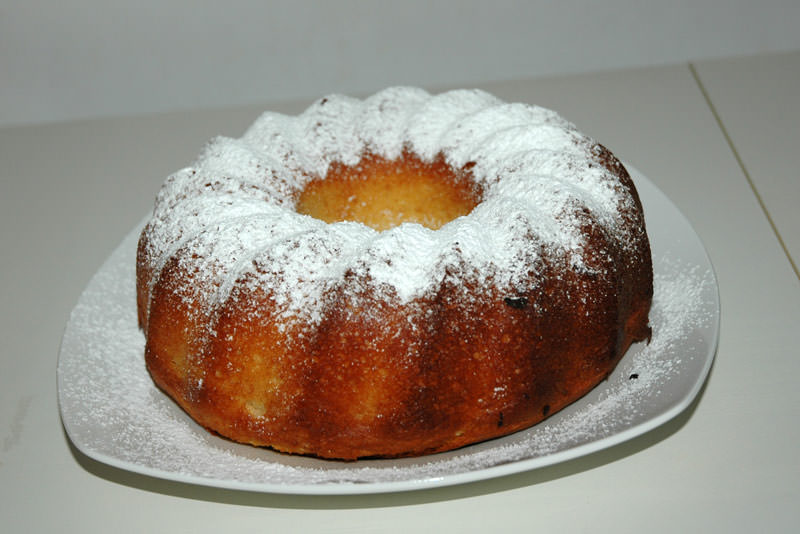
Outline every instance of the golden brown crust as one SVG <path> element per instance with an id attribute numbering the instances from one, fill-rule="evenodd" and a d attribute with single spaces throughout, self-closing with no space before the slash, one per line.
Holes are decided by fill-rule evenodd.
<path id="1" fill-rule="evenodd" d="M 152 273 L 146 257 L 146 232 L 140 242 L 137 277 L 139 320 L 147 335 L 146 364 L 155 382 L 200 424 L 230 439 L 287 452 L 348 460 L 366 457 L 404 457 L 449 450 L 530 427 L 579 398 L 605 379 L 632 343 L 649 338 L 648 314 L 652 297 L 652 269 L 648 239 L 642 238 L 633 252 L 616 246 L 587 212 L 582 219 L 587 242 L 583 269 L 572 268 L 563 258 L 542 252 L 543 262 L 526 292 L 510 294 L 470 284 L 467 265 L 447 278 L 436 293 L 402 304 L 390 291 L 348 271 L 337 294 L 328 296 L 323 322 L 312 328 L 302 322 L 276 318 L 269 287 L 254 288 L 247 274 L 235 282 L 225 302 L 205 308 L 183 279 L 189 275 L 180 268 L 180 251 L 161 269 L 148 302 Z M 634 197 L 637 209 L 625 216 L 644 233 L 644 223 L 637 194 L 625 169 L 606 149 L 597 146 L 598 161 L 612 170 Z"/>

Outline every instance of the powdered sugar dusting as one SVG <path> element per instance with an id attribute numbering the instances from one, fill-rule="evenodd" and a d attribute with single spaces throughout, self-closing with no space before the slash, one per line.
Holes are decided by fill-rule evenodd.
<path id="1" fill-rule="evenodd" d="M 471 273 L 492 273 L 492 286 L 514 287 L 529 276 L 529 267 L 543 251 L 570 255 L 573 265 L 580 265 L 584 237 L 581 228 L 588 212 L 620 249 L 632 251 L 641 234 L 634 234 L 622 220 L 635 211 L 632 193 L 596 158 L 596 144 L 551 110 L 522 104 L 507 104 L 480 90 L 459 90 L 432 96 L 420 89 L 395 86 L 362 101 L 337 94 L 321 99 L 296 118 L 267 112 L 254 123 L 240 140 L 221 137 L 212 140 L 196 162 L 168 178 L 156 201 L 153 217 L 145 230 L 145 261 L 154 280 L 170 258 L 179 252 L 187 272 L 209 270 L 205 301 L 226 297 L 226 291 L 216 292 L 216 286 L 228 287 L 248 273 L 253 260 L 262 267 L 250 273 L 268 277 L 276 297 L 293 309 L 316 313 L 323 288 L 299 290 L 296 281 L 309 279 L 306 272 L 310 261 L 317 280 L 328 282 L 348 266 L 373 280 L 377 286 L 387 287 L 404 304 L 435 289 L 448 269 L 469 264 Z M 436 232 L 410 222 L 384 232 L 367 231 L 360 223 L 334 224 L 335 228 L 322 230 L 318 221 L 294 212 L 295 198 L 311 178 L 324 176 L 333 161 L 355 166 L 366 152 L 396 159 L 404 149 L 410 149 L 427 162 L 441 154 L 454 169 L 470 166 L 472 178 L 483 191 L 482 203 L 468 216 L 455 219 Z M 314 248 L 321 256 L 303 255 L 304 261 L 283 257 L 281 265 L 267 265 L 267 257 L 278 261 L 279 255 L 262 250 L 271 245 L 298 251 Z M 310 241 L 327 239 L 333 234 L 352 245 L 344 248 Z M 239 224 L 239 219 L 250 216 L 263 223 Z M 209 245 L 220 239 L 231 239 L 230 245 Z M 203 259 L 213 247 L 213 261 Z M 282 279 L 269 274 L 281 271 Z"/>

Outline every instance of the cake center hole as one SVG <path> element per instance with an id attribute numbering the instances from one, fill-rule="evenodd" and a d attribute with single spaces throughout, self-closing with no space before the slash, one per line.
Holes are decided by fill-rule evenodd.
<path id="1" fill-rule="evenodd" d="M 296 205 L 297 212 L 311 216 L 329 223 L 341 221 L 353 221 L 360 222 L 378 230 L 385 230 L 407 222 L 415 222 L 435 230 L 448 222 L 460 216 L 469 214 L 482 198 L 479 189 L 465 170 L 455 171 L 439 157 L 432 163 L 424 162 L 414 155 L 404 154 L 400 159 L 391 161 L 374 156 L 366 156 L 356 166 L 347 166 L 340 163 L 332 164 L 326 176 L 312 180 L 300 193 Z"/>

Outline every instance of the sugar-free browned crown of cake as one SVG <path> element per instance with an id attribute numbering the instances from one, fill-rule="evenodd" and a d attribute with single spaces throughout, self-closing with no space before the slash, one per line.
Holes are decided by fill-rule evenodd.
<path id="1" fill-rule="evenodd" d="M 146 337 L 145 361 L 155 383 L 201 425 L 229 439 L 286 452 L 335 459 L 414 456 L 449 450 L 530 427 L 582 396 L 607 377 L 632 343 L 647 339 L 652 287 L 651 257 L 639 197 L 625 168 L 612 154 L 552 111 L 529 105 L 505 103 L 482 91 L 460 90 L 433 96 L 415 88 L 390 88 L 362 101 L 338 95 L 321 99 L 297 117 L 266 112 L 240 139 L 220 137 L 211 141 L 193 165 L 170 176 L 157 197 L 153 215 L 140 237 L 137 260 L 138 319 Z"/>

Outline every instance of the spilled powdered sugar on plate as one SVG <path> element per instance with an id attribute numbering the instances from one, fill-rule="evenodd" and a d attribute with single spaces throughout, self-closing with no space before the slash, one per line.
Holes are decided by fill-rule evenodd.
<path id="1" fill-rule="evenodd" d="M 455 451 L 425 457 L 397 460 L 374 460 L 345 463 L 284 455 L 263 449 L 236 444 L 207 433 L 155 387 L 145 369 L 143 357 L 144 338 L 137 325 L 135 298 L 135 250 L 140 228 L 135 228 L 97 273 L 73 311 L 63 339 L 58 371 L 59 401 L 64 425 L 71 440 L 85 455 L 120 468 L 168 479 L 213 486 L 260 491 L 315 494 L 362 493 L 418 489 L 482 479 L 539 467 L 583 455 L 622 442 L 666 422 L 688 406 L 704 381 L 714 356 L 718 324 L 718 299 L 715 279 L 705 252 L 688 224 L 663 195 L 642 176 L 632 170 L 645 207 L 654 257 L 654 298 L 650 318 L 654 333 L 649 344 L 635 344 L 608 380 L 574 404 L 531 429 Z"/>

